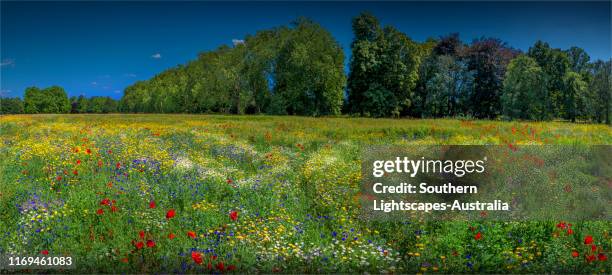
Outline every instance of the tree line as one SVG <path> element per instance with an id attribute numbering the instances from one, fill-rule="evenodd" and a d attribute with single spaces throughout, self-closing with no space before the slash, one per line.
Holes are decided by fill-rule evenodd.
<path id="1" fill-rule="evenodd" d="M 328 31 L 312 20 L 301 18 L 289 25 L 261 31 L 229 46 L 225 45 L 211 51 L 201 53 L 197 59 L 162 72 L 149 80 L 139 81 L 126 88 L 120 101 L 98 98 L 69 100 L 68 112 L 185 113 L 211 113 L 297 115 L 317 116 L 345 114 L 370 117 L 410 117 L 425 118 L 454 117 L 541 120 L 562 119 L 574 121 L 578 120 L 610 123 L 610 103 L 612 80 L 612 61 L 593 61 L 583 49 L 574 47 L 564 50 L 552 47 L 544 41 L 538 41 L 524 53 L 496 38 L 482 37 L 465 44 L 456 33 L 418 43 L 392 26 L 382 26 L 376 17 L 368 13 L 363 13 L 352 19 L 353 38 L 348 77 L 344 71 L 344 53 L 339 44 Z M 67 111 L 64 99 L 47 101 L 40 99 L 46 107 L 26 103 L 23 108 L 26 113 L 36 112 Z"/>
<path id="2" fill-rule="evenodd" d="M 362 14 L 353 20 L 354 41 L 351 46 L 352 53 L 347 88 L 348 93 L 347 112 L 374 117 L 407 116 L 424 118 L 433 117 L 468 117 L 493 119 L 500 117 L 508 119 L 547 120 L 558 118 L 574 121 L 578 119 L 610 123 L 610 109 L 612 62 L 598 60 L 590 63 L 590 57 L 583 49 L 575 47 L 565 50 L 557 49 L 542 41 L 538 41 L 524 53 L 495 38 L 477 38 L 469 45 L 462 42 L 457 33 L 419 43 L 414 42 L 390 26 L 382 27 L 377 19 L 369 14 Z"/>
<path id="3" fill-rule="evenodd" d="M 60 114 L 65 113 L 114 113 L 118 112 L 118 108 L 119 102 L 109 97 L 95 96 L 88 98 L 82 95 L 78 97 L 72 97 L 68 98 L 67 94 L 64 89 L 58 86 L 52 86 L 42 89 L 35 87 L 30 87 L 26 89 L 23 101 L 20 97 L 8 98 L 0 98 L 0 114 L 31 114 L 54 113 Z"/>
<path id="4" fill-rule="evenodd" d="M 309 19 L 302 18 L 290 25 L 262 31 L 235 43 L 233 47 L 222 46 L 216 50 L 202 53 L 195 61 L 163 72 L 147 81 L 140 81 L 125 89 L 119 108 L 124 112 L 177 113 L 221 113 L 250 114 L 257 113 L 303 115 L 340 115 L 344 100 L 344 88 L 346 80 L 344 72 L 344 54 L 339 44 L 328 31 Z"/>

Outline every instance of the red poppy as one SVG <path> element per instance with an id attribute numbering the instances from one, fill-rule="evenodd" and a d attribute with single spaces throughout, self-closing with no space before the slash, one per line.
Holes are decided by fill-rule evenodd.
<path id="1" fill-rule="evenodd" d="M 104 210 L 100 208 L 101 209 L 98 209 L 96 213 L 99 215 L 100 215 L 104 214 Z"/>
<path id="2" fill-rule="evenodd" d="M 168 238 L 172 240 L 173 239 L 176 237 L 175 234 L 171 233 L 169 233 Z"/>
<path id="3" fill-rule="evenodd" d="M 599 261 L 605 261 L 607 260 L 607 256 L 603 253 L 599 253 L 598 256 Z"/>
<path id="4" fill-rule="evenodd" d="M 596 251 L 597 250 L 597 246 L 595 245 L 591 245 L 591 251 Z"/>
<path id="5" fill-rule="evenodd" d="M 228 178 L 227 181 L 228 184 L 232 184 L 233 182 L 233 180 Z"/>
<path id="6" fill-rule="evenodd" d="M 128 258 L 122 258 L 121 261 L 125 263 L 128 263 L 129 259 L 128 261 Z"/>
<path id="7" fill-rule="evenodd" d="M 593 237 L 591 235 L 587 235 L 584 240 L 584 244 L 587 244 L 588 245 L 593 243 Z"/>
<path id="8" fill-rule="evenodd" d="M 217 255 L 213 255 L 209 257 L 211 258 L 210 259 L 213 261 L 217 260 L 218 256 Z"/>
<path id="9" fill-rule="evenodd" d="M 74 175 L 78 175 L 78 171 L 75 169 L 73 172 Z"/>
<path id="10" fill-rule="evenodd" d="M 212 270 L 212 263 L 209 262 L 207 265 L 207 269 L 210 270 Z"/>
<path id="11" fill-rule="evenodd" d="M 140 232 L 139 230 L 139 237 L 140 239 L 144 239 L 145 235 L 145 232 L 141 230 Z"/>
<path id="12" fill-rule="evenodd" d="M 189 237 L 195 239 L 196 237 L 196 236 L 195 232 L 191 231 L 188 231 L 187 234 Z"/>
<path id="13" fill-rule="evenodd" d="M 595 255 L 590 255 L 586 257 L 586 261 L 590 263 L 590 262 L 595 261 L 596 257 Z"/>
<path id="14" fill-rule="evenodd" d="M 153 209 L 157 206 L 156 205 L 154 201 L 150 201 L 149 206 L 149 208 Z"/>
<path id="15" fill-rule="evenodd" d="M 236 221 L 238 218 L 238 212 L 236 211 L 232 211 L 229 216 L 232 221 Z"/>
<path id="16" fill-rule="evenodd" d="M 87 154 L 91 154 L 91 150 L 89 149 L 87 149 L 86 152 Z"/>
<path id="17" fill-rule="evenodd" d="M 47 250 L 43 250 L 42 249 L 41 254 L 46 255 L 50 254 L 49 253 L 49 251 Z"/>
<path id="18" fill-rule="evenodd" d="M 142 249 L 144 246 L 144 244 L 141 240 L 139 243 L 138 241 L 135 245 L 137 249 Z"/>
<path id="19" fill-rule="evenodd" d="M 202 261 L 202 257 L 200 253 L 195 251 L 192 251 L 192 252 L 191 256 L 195 263 L 199 265 L 200 264 L 202 264 L 203 260 Z"/>
<path id="20" fill-rule="evenodd" d="M 482 239 L 482 235 L 481 232 L 478 232 L 474 237 L 475 240 L 479 240 Z"/>
<path id="21" fill-rule="evenodd" d="M 149 247 L 150 248 L 155 247 L 155 242 L 152 240 L 147 240 L 146 244 L 148 248 Z"/>
<path id="22" fill-rule="evenodd" d="M 237 268 L 236 267 L 235 265 L 229 265 L 227 269 L 229 270 L 227 271 L 233 271 Z"/>
<path id="23" fill-rule="evenodd" d="M 508 147 L 514 152 L 515 152 L 519 149 L 513 145 L 514 144 L 508 143 Z"/>
<path id="24" fill-rule="evenodd" d="M 567 235 L 572 235 L 574 233 L 572 229 L 571 228 L 567 230 Z"/>
<path id="25" fill-rule="evenodd" d="M 557 224 L 557 228 L 564 229 L 566 228 L 566 224 L 565 222 L 561 222 Z"/>
<path id="26" fill-rule="evenodd" d="M 112 205 L 111 208 L 111 212 L 115 212 L 119 209 L 114 205 Z"/>
<path id="27" fill-rule="evenodd" d="M 121 168 L 121 164 L 118 162 L 117 164 L 116 162 L 116 167 L 117 169 Z"/>
<path id="28" fill-rule="evenodd" d="M 102 167 L 103 165 L 103 163 L 100 159 L 98 162 L 98 167 Z"/>
<path id="29" fill-rule="evenodd" d="M 173 209 L 171 209 L 167 212 L 166 217 L 168 219 L 175 217 L 175 210 Z"/>
<path id="30" fill-rule="evenodd" d="M 222 262 L 218 262 L 220 263 L 217 263 L 216 267 L 219 271 L 223 272 L 225 269 L 224 263 Z"/>
<path id="31" fill-rule="evenodd" d="M 57 176 L 56 179 L 57 181 L 61 181 L 62 179 L 62 177 L 61 176 Z"/>
<path id="32" fill-rule="evenodd" d="M 80 165 L 81 164 L 81 160 L 79 158 L 76 162 L 77 165 Z"/>
<path id="33" fill-rule="evenodd" d="M 104 198 L 100 203 L 100 205 L 110 205 L 110 199 L 106 198 Z"/>
<path id="34" fill-rule="evenodd" d="M 574 250 L 573 252 L 572 250 L 571 256 L 575 258 L 579 256 L 579 253 L 578 252 Z"/>
<path id="35" fill-rule="evenodd" d="M 112 150 L 108 150 L 108 154 L 112 154 Z"/>

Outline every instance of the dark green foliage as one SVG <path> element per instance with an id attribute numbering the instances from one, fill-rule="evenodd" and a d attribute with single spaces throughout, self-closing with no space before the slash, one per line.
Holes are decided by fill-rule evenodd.
<path id="1" fill-rule="evenodd" d="M 277 105 L 284 101 L 285 113 L 301 115 L 336 115 L 340 114 L 343 101 L 344 84 L 346 80 L 343 70 L 344 55 L 340 46 L 333 38 L 330 33 L 325 30 L 319 25 L 307 19 L 301 19 L 295 22 L 295 27 L 291 30 L 289 39 L 281 49 L 276 64 L 276 83 L 274 91 L 274 97 L 281 97 L 282 101 L 277 99 Z M 282 109 L 275 112 L 284 113 Z"/>
<path id="2" fill-rule="evenodd" d="M 77 113 L 87 113 L 89 109 L 87 108 L 89 108 L 88 103 L 89 105 L 89 100 L 85 97 L 82 95 L 77 99 L 76 104 L 76 108 L 75 108 Z"/>
<path id="3" fill-rule="evenodd" d="M 382 26 L 376 17 L 368 13 L 363 13 L 352 20 L 353 38 L 348 80 L 344 73 L 344 58 L 342 49 L 329 32 L 313 21 L 301 17 L 291 25 L 260 31 L 228 46 L 201 53 L 196 60 L 167 70 L 146 81 L 139 81 L 126 88 L 120 103 L 100 98 L 84 98 L 72 99 L 72 113 L 97 112 L 186 113 L 208 113 L 306 115 L 310 116 L 337 115 L 341 112 L 371 117 L 470 117 L 492 119 L 499 118 L 541 120 L 559 119 L 610 122 L 610 62 L 597 61 L 591 64 L 589 55 L 581 48 L 573 47 L 566 50 L 552 48 L 545 42 L 537 41 L 524 56 L 517 57 L 520 53 L 496 38 L 482 38 L 465 45 L 456 33 L 418 43 L 392 26 Z M 25 104 L 25 112 L 37 113 L 44 104 L 31 97 Z M 28 89 L 25 94 L 36 94 L 38 89 Z"/>
<path id="4" fill-rule="evenodd" d="M 573 71 L 579 73 L 583 73 L 587 71 L 589 65 L 590 57 L 583 48 L 576 47 L 572 47 L 565 51 L 565 52 L 568 57 L 570 68 Z"/>
<path id="5" fill-rule="evenodd" d="M 600 61 L 589 63 L 590 57 L 582 48 L 572 47 L 566 50 L 551 48 L 546 42 L 538 41 L 528 50 L 528 55 L 536 60 L 544 74 L 544 82 L 546 86 L 546 98 L 547 112 L 550 117 L 567 119 L 572 121 L 583 120 L 609 123 L 610 97 L 610 75 L 609 68 L 606 73 L 606 62 Z"/>
<path id="6" fill-rule="evenodd" d="M 467 65 L 463 57 L 466 47 L 459 38 L 458 34 L 451 34 L 451 35 L 443 37 L 438 41 L 431 41 L 427 47 L 431 49 L 426 56 L 419 69 L 419 79 L 417 85 L 417 102 L 415 110 L 419 117 L 438 117 L 466 115 L 469 105 L 467 104 L 473 87 L 473 72 L 466 69 Z"/>
<path id="7" fill-rule="evenodd" d="M 563 100 L 564 118 L 571 120 L 573 123 L 578 117 L 585 118 L 586 116 L 588 97 L 587 92 L 587 88 L 586 84 L 582 79 L 581 75 L 575 72 L 569 72 L 564 75 L 563 81 L 564 85 L 563 94 Z"/>
<path id="8" fill-rule="evenodd" d="M 552 49 L 547 42 L 537 41 L 528 51 L 528 55 L 535 60 L 545 73 L 545 79 L 549 100 L 547 104 L 548 111 L 555 117 L 563 117 L 564 98 L 563 94 L 564 88 L 564 82 L 563 78 L 570 68 L 570 62 L 566 53 L 559 49 Z"/>
<path id="9" fill-rule="evenodd" d="M 369 101 L 368 97 L 371 98 L 378 94 L 380 98 L 392 98 L 386 89 L 382 89 L 380 77 L 380 61 L 379 59 L 382 54 L 382 45 L 384 37 L 378 20 L 372 14 L 362 14 L 353 19 L 353 32 L 355 36 L 351 46 L 352 52 L 347 86 L 348 90 L 348 103 L 350 112 L 363 115 L 373 107 L 365 104 L 376 104 Z M 376 111 L 384 112 L 384 110 L 373 110 Z M 379 94 L 384 93 L 384 95 Z"/>
<path id="10" fill-rule="evenodd" d="M 427 92 L 424 98 L 423 116 L 430 117 L 438 117 L 464 115 L 467 108 L 468 107 L 466 103 L 469 98 L 470 92 L 473 87 L 473 76 L 471 71 L 466 70 L 466 64 L 460 60 L 450 55 L 435 56 L 434 54 L 428 61 L 425 66 L 426 70 L 430 71 L 430 76 L 424 84 Z"/>
<path id="11" fill-rule="evenodd" d="M 383 28 L 372 14 L 364 13 L 353 19 L 353 30 L 355 38 L 351 46 L 352 52 L 348 82 L 348 98 L 349 110 L 353 113 L 369 116 L 379 117 L 386 116 L 398 116 L 402 113 L 407 113 L 409 109 L 415 103 L 415 89 L 418 76 L 418 68 L 420 64 L 423 52 L 416 42 L 412 41 L 409 37 L 390 26 Z"/>
<path id="12" fill-rule="evenodd" d="M 78 98 L 74 97 L 71 98 L 72 106 L 72 113 L 114 113 L 118 112 L 118 101 L 108 97 L 95 96 L 90 98 L 80 95 Z"/>
<path id="13" fill-rule="evenodd" d="M 432 52 L 435 55 L 446 55 L 450 56 L 457 57 L 461 55 L 464 49 L 463 43 L 460 39 L 458 33 L 453 33 L 449 35 L 442 37 L 437 43 Z"/>
<path id="14" fill-rule="evenodd" d="M 503 108 L 503 114 L 511 119 L 528 119 L 539 120 L 550 119 L 549 114 L 546 109 L 547 95 L 546 87 L 544 81 L 545 77 L 544 73 L 533 58 L 521 54 L 520 56 L 511 61 L 508 68 L 504 82 L 504 91 L 501 99 Z"/>
<path id="15" fill-rule="evenodd" d="M 35 114 L 38 113 L 68 113 L 71 111 L 72 107 L 65 91 L 60 86 L 54 86 L 42 89 L 35 87 L 30 87 L 26 89 L 24 97 L 24 107 L 25 113 Z"/>
<path id="16" fill-rule="evenodd" d="M 17 97 L 13 98 L 8 98 L 0 97 L 0 114 L 20 114 L 24 113 L 24 105 L 22 100 L 21 99 Z"/>
<path id="17" fill-rule="evenodd" d="M 589 75 L 592 75 L 588 90 L 592 92 L 593 98 L 591 101 L 591 105 L 586 108 L 592 110 L 593 119 L 597 122 L 604 122 L 607 124 L 611 124 L 611 114 L 612 110 L 611 106 L 612 102 L 611 100 L 612 96 L 612 60 L 605 61 L 598 60 L 591 65 Z"/>
<path id="18" fill-rule="evenodd" d="M 24 99 L 24 109 L 25 113 L 34 114 L 35 114 L 40 112 L 39 107 L 42 106 L 42 101 L 43 99 L 41 90 L 36 87 L 29 87 L 25 90 Z"/>
<path id="19" fill-rule="evenodd" d="M 321 115 L 338 115 L 342 105 L 345 80 L 343 65 L 344 56 L 342 50 L 331 34 L 314 22 L 306 19 L 300 19 L 291 27 L 283 27 L 262 31 L 252 36 L 248 36 L 244 41 L 235 43 L 233 47 L 223 46 L 215 50 L 200 54 L 197 60 L 161 73 L 150 80 L 138 82 L 127 88 L 120 104 L 120 110 L 126 112 L 185 113 L 232 113 L 237 114 L 266 112 L 274 114 Z"/>
<path id="20" fill-rule="evenodd" d="M 482 38 L 474 41 L 468 49 L 465 57 L 468 65 L 468 69 L 474 72 L 474 87 L 469 99 L 470 113 L 477 118 L 495 118 L 500 114 L 501 108 L 501 102 L 500 102 L 503 80 L 505 75 L 506 67 L 510 60 L 516 56 L 517 52 L 498 39 L 492 38 Z"/>

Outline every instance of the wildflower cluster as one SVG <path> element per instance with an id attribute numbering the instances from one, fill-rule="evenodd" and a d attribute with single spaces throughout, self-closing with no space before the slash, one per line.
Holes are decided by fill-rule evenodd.
<path id="1" fill-rule="evenodd" d="M 261 272 L 310 273 L 365 272 L 371 273 L 492 272 L 540 273 L 549 270 L 571 272 L 610 273 L 610 222 L 426 222 L 417 219 L 404 222 L 380 222 L 361 219 L 359 212 L 360 157 L 364 146 L 374 144 L 502 144 L 513 148 L 517 145 L 559 143 L 612 144 L 612 130 L 605 126 L 534 123 L 523 124 L 481 121 L 435 120 L 410 121 L 327 118 L 190 116 L 174 115 L 95 116 L 65 117 L 59 116 L 7 116 L 0 119 L 0 253 L 59 255 L 69 255 L 76 259 L 76 273 L 112 272 L 117 273 L 254 273 Z M 529 159 L 526 165 L 536 165 L 541 160 Z"/>

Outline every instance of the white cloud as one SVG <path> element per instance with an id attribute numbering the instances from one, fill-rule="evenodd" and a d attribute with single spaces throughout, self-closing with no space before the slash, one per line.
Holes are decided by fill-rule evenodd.
<path id="1" fill-rule="evenodd" d="M 245 41 L 240 39 L 232 39 L 232 42 L 234 46 L 240 45 L 245 43 Z"/>
<path id="2" fill-rule="evenodd" d="M 123 75 L 126 77 L 128 77 L 133 78 L 137 76 L 136 74 L 132 73 L 127 73 Z"/>
<path id="3" fill-rule="evenodd" d="M 115 94 L 119 94 L 122 92 L 119 90 L 115 90 L 114 92 Z"/>
<path id="4" fill-rule="evenodd" d="M 92 82 L 91 83 L 92 86 L 96 86 L 99 84 L 95 81 L 94 81 Z"/>
<path id="5" fill-rule="evenodd" d="M 0 92 L 0 96 L 5 96 L 11 93 L 12 91 L 8 89 L 1 89 Z"/>
<path id="6" fill-rule="evenodd" d="M 15 60 L 13 59 L 3 59 L 1 63 L 0 62 L 0 67 L 4 67 L 9 66 L 14 67 L 15 65 Z"/>
<path id="7" fill-rule="evenodd" d="M 156 53 L 151 56 L 151 57 L 155 59 L 160 59 L 162 57 L 160 53 Z"/>

